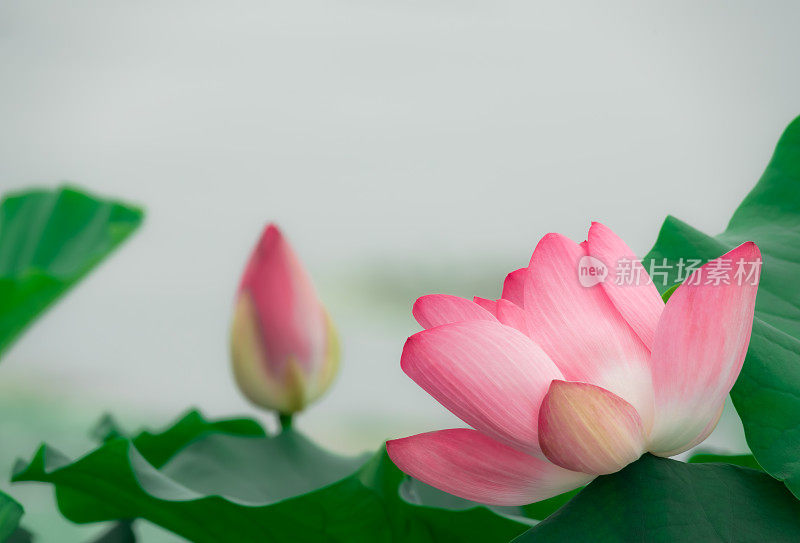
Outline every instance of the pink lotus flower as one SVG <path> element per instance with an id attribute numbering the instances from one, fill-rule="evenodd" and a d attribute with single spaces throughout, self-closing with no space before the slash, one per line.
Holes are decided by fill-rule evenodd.
<path id="1" fill-rule="evenodd" d="M 701 443 L 716 426 L 727 396 L 741 370 L 752 327 L 760 261 L 760 250 L 750 241 L 694 272 L 665 304 L 628 246 L 607 227 L 593 222 L 586 242 L 578 244 L 558 234 L 549 234 L 538 243 L 528 267 L 508 274 L 500 300 L 469 300 L 447 295 L 425 295 L 414 304 L 413 315 L 425 330 L 410 337 L 403 348 L 401 366 L 408 376 L 473 429 L 451 429 L 421 434 L 387 442 L 388 453 L 397 466 L 407 474 L 447 492 L 485 504 L 518 505 L 545 499 L 583 485 L 598 475 L 616 472 L 646 453 L 669 457 Z M 588 288 L 580 284 L 578 262 L 589 256 L 608 265 L 606 280 Z M 644 279 L 629 285 L 614 281 L 625 263 Z M 720 264 L 733 267 L 727 281 L 706 281 Z M 746 280 L 734 277 L 737 262 L 757 271 Z"/>
<path id="2" fill-rule="evenodd" d="M 301 410 L 318 397 L 328 388 L 338 368 L 339 348 L 336 334 L 331 321 L 317 296 L 310 278 L 292 249 L 275 225 L 270 224 L 265 229 L 247 264 L 237 294 L 231 333 L 231 349 L 234 373 L 238 385 L 247 398 L 257 405 L 287 414 Z"/>

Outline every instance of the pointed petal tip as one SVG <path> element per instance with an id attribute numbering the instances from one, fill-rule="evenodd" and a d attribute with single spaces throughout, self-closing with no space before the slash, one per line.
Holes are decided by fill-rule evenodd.
<path id="1" fill-rule="evenodd" d="M 273 268 L 292 259 L 297 259 L 292 248 L 275 223 L 270 222 L 265 226 L 252 251 L 240 284 L 240 288 L 246 284 L 252 284 L 262 280 L 263 267 L 268 265 Z"/>
<path id="2" fill-rule="evenodd" d="M 571 239 L 564 235 L 560 233 L 556 232 L 547 232 L 541 239 L 537 245 L 554 241 L 563 241 L 567 240 L 572 243 L 575 243 Z"/>
<path id="3" fill-rule="evenodd" d="M 411 360 L 415 353 L 414 351 L 418 348 L 421 336 L 427 332 L 424 330 L 408 337 L 404 343 L 402 350 L 400 364 L 402 371 L 408 374 L 409 369 L 409 365 L 413 363 Z"/>
<path id="4" fill-rule="evenodd" d="M 735 251 L 739 249 L 750 254 L 754 259 L 761 259 L 761 253 L 760 249 L 757 244 L 753 241 L 748 241 L 733 250 Z"/>
<path id="5" fill-rule="evenodd" d="M 733 255 L 750 260 L 761 260 L 761 251 L 757 244 L 753 241 L 746 241 L 728 252 L 724 255 L 720 256 L 719 258 L 729 257 Z"/>
<path id="6" fill-rule="evenodd" d="M 615 232 L 609 227 L 603 223 L 596 221 L 592 221 L 588 232 L 587 237 L 590 242 L 594 242 L 595 238 L 606 238 L 610 236 L 614 238 L 619 238 Z"/>
<path id="7" fill-rule="evenodd" d="M 529 329 L 527 315 L 521 307 L 506 299 L 501 299 L 497 301 L 496 310 L 496 317 L 503 325 L 510 326 L 529 337 Z"/>
<path id="8" fill-rule="evenodd" d="M 749 247 L 747 248 L 753 247 L 757 249 L 758 249 L 758 247 L 756 243 L 754 241 L 750 240 L 741 244 L 740 247 Z"/>
<path id="9" fill-rule="evenodd" d="M 261 243 L 262 245 L 269 242 L 280 239 L 284 238 L 283 234 L 277 224 L 273 222 L 268 222 L 265 226 L 262 232 L 261 239 Z"/>
<path id="10" fill-rule="evenodd" d="M 576 243 L 570 238 L 562 234 L 555 232 L 551 232 L 544 235 L 538 242 L 530 259 L 528 268 L 531 268 L 535 274 L 537 260 L 548 257 L 546 253 L 551 253 L 554 247 L 572 247 L 576 246 L 580 247 L 580 244 Z M 586 252 L 585 248 L 581 248 L 582 253 Z M 529 273 L 528 277 L 532 276 Z"/>
<path id="11" fill-rule="evenodd" d="M 489 307 L 493 307 L 496 303 L 496 301 L 491 299 L 484 298 L 477 296 L 473 296 L 473 302 L 488 310 Z"/>
<path id="12" fill-rule="evenodd" d="M 517 305 L 523 308 L 524 302 L 524 291 L 525 279 L 528 272 L 528 268 L 524 267 L 508 273 L 504 280 L 502 291 L 501 298 L 508 300 Z"/>
<path id="13" fill-rule="evenodd" d="M 568 382 L 560 379 L 553 379 L 550 384 L 548 388 L 548 394 L 552 393 L 552 392 L 560 390 L 563 387 L 568 384 Z"/>
<path id="14" fill-rule="evenodd" d="M 480 320 L 487 320 L 492 321 L 496 320 L 493 314 L 476 302 L 453 295 L 443 294 L 428 294 L 417 299 L 412 307 L 412 315 L 423 328 L 428 329 L 451 323 Z"/>
<path id="15" fill-rule="evenodd" d="M 419 316 L 422 312 L 422 307 L 424 303 L 423 299 L 431 295 L 425 295 L 416 299 L 412 305 L 412 315 L 417 322 L 419 322 Z"/>
<path id="16" fill-rule="evenodd" d="M 407 438 L 399 438 L 397 439 L 387 440 L 385 444 L 386 449 L 387 453 L 394 462 L 394 457 L 397 453 L 397 442 Z"/>

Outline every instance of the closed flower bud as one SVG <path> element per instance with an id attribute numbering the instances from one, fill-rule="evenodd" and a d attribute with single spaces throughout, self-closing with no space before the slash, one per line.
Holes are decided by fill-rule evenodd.
<path id="1" fill-rule="evenodd" d="M 339 346 L 335 330 L 327 313 L 318 298 L 310 277 L 291 247 L 275 225 L 271 224 L 264 231 L 247 264 L 237 293 L 231 332 L 231 350 L 234 374 L 239 387 L 248 399 L 259 406 L 287 415 L 301 410 L 324 393 L 336 374 L 339 358 Z"/>

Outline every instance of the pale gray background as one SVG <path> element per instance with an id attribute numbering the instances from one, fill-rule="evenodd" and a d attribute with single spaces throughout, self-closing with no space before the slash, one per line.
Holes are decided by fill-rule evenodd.
<path id="1" fill-rule="evenodd" d="M 663 217 L 670 212 L 709 232 L 718 232 L 762 171 L 783 128 L 800 110 L 798 7 L 797 2 L 603 2 L 306 0 L 281 2 L 29 1 L 0 2 L 0 190 L 69 180 L 101 194 L 122 197 L 147 207 L 147 223 L 133 239 L 26 334 L 2 363 L 4 450 L 3 457 L 29 453 L 42 437 L 74 453 L 81 453 L 83 433 L 100 412 L 110 410 L 133 426 L 146 420 L 164 423 L 192 404 L 214 415 L 254 412 L 237 393 L 228 368 L 227 333 L 232 295 L 245 259 L 265 221 L 278 220 L 306 263 L 343 336 L 344 367 L 333 391 L 299 420 L 300 428 L 342 452 L 376 447 L 382 439 L 454 424 L 453 419 L 400 372 L 399 357 L 404 339 L 417 329 L 409 314 L 414 297 L 431 291 L 497 296 L 504 272 L 525 264 L 537 239 L 550 230 L 582 240 L 591 219 L 605 221 L 642 254 L 651 246 Z M 738 450 L 744 446 L 733 419 L 712 443 Z M 29 508 L 33 520 L 53 509 L 46 491 L 42 503 Z M 75 533 L 59 525 L 61 541 Z"/>

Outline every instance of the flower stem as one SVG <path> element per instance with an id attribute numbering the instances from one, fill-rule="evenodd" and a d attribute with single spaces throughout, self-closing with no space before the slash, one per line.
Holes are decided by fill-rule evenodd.
<path id="1" fill-rule="evenodd" d="M 282 432 L 289 430 L 292 428 L 293 415 L 291 414 L 279 413 L 278 418 L 281 429 Z"/>

